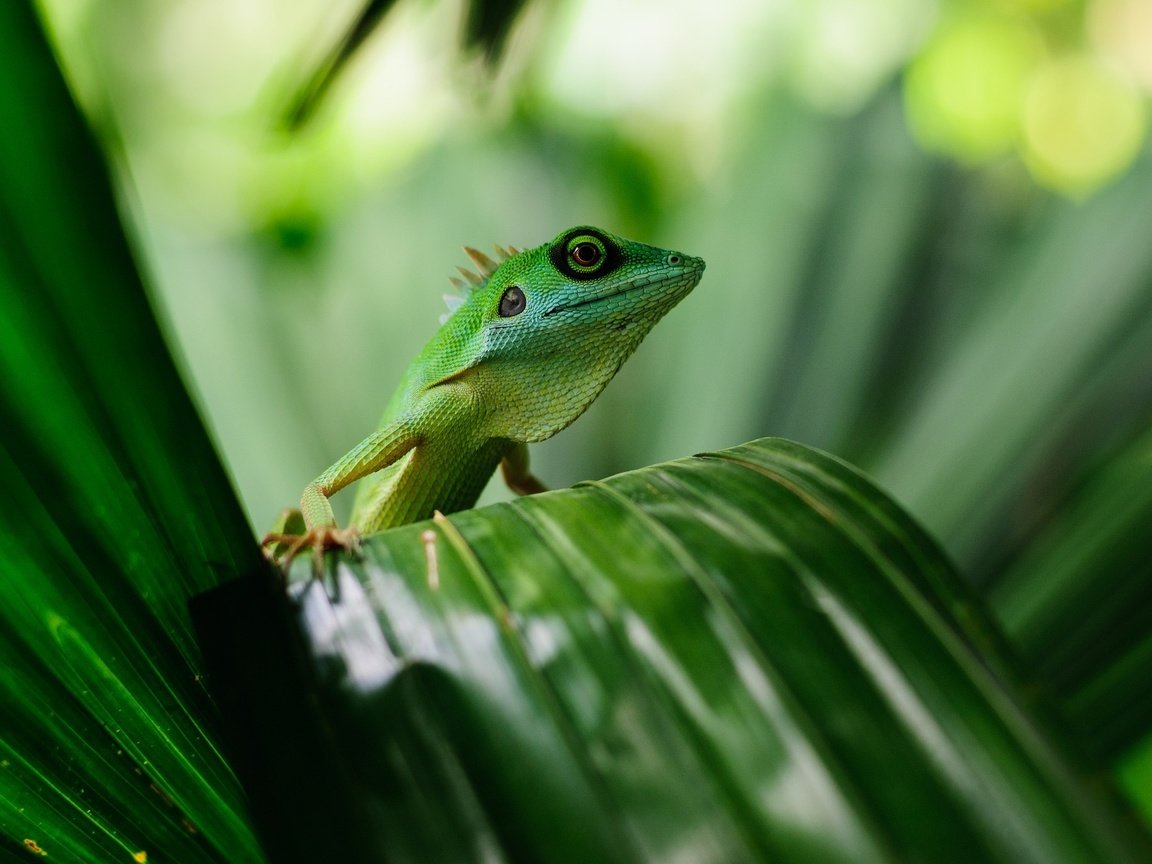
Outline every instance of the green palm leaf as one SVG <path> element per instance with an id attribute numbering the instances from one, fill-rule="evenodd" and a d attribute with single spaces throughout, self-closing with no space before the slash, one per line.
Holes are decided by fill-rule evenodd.
<path id="1" fill-rule="evenodd" d="M 350 23 L 340 39 L 320 61 L 314 63 L 315 69 L 299 91 L 294 94 L 285 118 L 285 125 L 290 129 L 297 129 L 307 124 L 323 102 L 330 89 L 369 38 L 374 34 L 393 6 L 396 0 L 367 0 Z M 481 47 L 487 60 L 494 60 L 500 53 L 510 30 L 525 0 L 472 0 L 467 6 L 463 30 L 463 41 L 467 48 Z"/>
<path id="2" fill-rule="evenodd" d="M 263 861 L 232 766 L 245 776 L 268 850 L 281 860 L 812 860 L 1115 861 L 1147 858 L 1145 838 L 1129 834 L 1111 801 L 1086 785 L 1020 699 L 998 637 L 927 536 L 858 474 L 831 458 L 783 441 L 766 441 L 373 538 L 362 561 L 345 561 L 333 587 L 301 577 L 287 598 L 269 574 L 156 327 L 118 219 L 104 166 L 68 95 L 28 4 L 0 4 L 0 455 L 3 599 L 0 614 L 0 850 L 10 860 L 233 862 Z M 212 588 L 198 603 L 200 634 L 234 745 L 228 761 L 186 602 Z"/>
<path id="3" fill-rule="evenodd" d="M 315 581 L 302 561 L 291 589 L 296 606 L 262 596 L 249 584 L 223 589 L 201 609 L 201 622 L 216 642 L 214 676 L 247 734 L 236 743 L 250 755 L 249 786 L 280 854 L 392 861 L 1038 861 L 1140 861 L 1150 848 L 1126 835 L 1115 810 L 1082 782 L 1022 704 L 994 630 L 931 540 L 858 473 L 828 456 L 776 438 L 649 468 L 594 483 L 387 532 L 366 540 L 363 559 L 344 558 L 331 585 Z M 291 680 L 270 681 L 240 655 L 252 624 L 279 617 L 277 657 L 311 657 Z M 276 732 L 279 706 L 309 688 L 317 694 L 312 726 Z M 330 786 L 301 806 L 296 752 L 328 766 Z M 285 622 L 296 620 L 307 650 L 299 653 Z M 305 815 L 284 821 L 288 799 Z"/>
<path id="4" fill-rule="evenodd" d="M 1152 431 L 1143 434 L 1086 474 L 1056 512 L 1051 524 L 996 584 L 989 598 L 1021 655 L 1060 698 L 1067 714 L 1088 747 L 1101 758 L 1114 756 L 1146 734 L 1152 703 L 1147 684 L 1147 672 L 1152 655 L 1152 593 L 1147 578 L 1147 563 L 1152 557 Z"/>
<path id="5" fill-rule="evenodd" d="M 0 9 L 0 245 L 0 458 L 3 601 L 0 605 L 0 832 L 5 844 L 59 861 L 130 861 L 162 851 L 175 861 L 258 861 L 262 857 L 243 815 L 243 795 L 217 743 L 215 715 L 199 674 L 197 649 L 186 609 L 187 599 L 258 561 L 245 521 L 160 337 L 117 216 L 104 165 L 64 86 L 28 3 L 4 3 Z"/>

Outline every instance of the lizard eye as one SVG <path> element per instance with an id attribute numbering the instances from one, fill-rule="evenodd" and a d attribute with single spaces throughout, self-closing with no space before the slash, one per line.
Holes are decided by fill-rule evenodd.
<path id="1" fill-rule="evenodd" d="M 515 316 L 523 312 L 526 307 L 526 298 L 522 289 L 518 286 L 512 286 L 505 290 L 501 297 L 498 308 L 498 314 L 502 317 L 506 318 Z"/>
<path id="2" fill-rule="evenodd" d="M 598 279 L 610 273 L 622 263 L 622 257 L 619 250 L 609 238 L 590 228 L 577 228 L 559 237 L 548 253 L 552 264 L 560 274 L 567 278 L 578 281 Z"/>
<path id="3" fill-rule="evenodd" d="M 607 260 L 606 251 L 601 241 L 593 235 L 587 234 L 581 234 L 572 238 L 567 245 L 568 264 L 577 273 L 587 277 L 595 276 Z"/>
<path id="4" fill-rule="evenodd" d="M 574 262 L 583 267 L 590 267 L 596 264 L 601 258 L 601 251 L 597 246 L 590 242 L 583 242 L 576 245 L 571 252 L 571 256 Z"/>

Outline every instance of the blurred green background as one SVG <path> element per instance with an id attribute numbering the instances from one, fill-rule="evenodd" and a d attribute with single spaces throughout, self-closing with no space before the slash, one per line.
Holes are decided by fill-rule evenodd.
<path id="1" fill-rule="evenodd" d="M 1025 663 L 1045 684 L 1038 698 L 1058 702 L 1096 768 L 1118 772 L 1137 805 L 1152 815 L 1152 202 L 1152 162 L 1147 133 L 1152 70 L 1152 4 L 1146 0 L 749 0 L 709 3 L 577 0 L 525 3 L 497 61 L 460 51 L 461 3 L 398 1 L 298 131 L 285 128 L 292 101 L 362 9 L 360 0 L 42 0 L 43 11 L 74 89 L 112 157 L 162 319 L 258 532 L 307 482 L 373 428 L 402 369 L 434 330 L 462 245 L 537 245 L 571 224 L 586 223 L 707 258 L 706 280 L 658 329 L 574 429 L 532 449 L 536 472 L 554 487 L 772 433 L 827 449 L 868 471 L 940 539 L 998 615 Z"/>

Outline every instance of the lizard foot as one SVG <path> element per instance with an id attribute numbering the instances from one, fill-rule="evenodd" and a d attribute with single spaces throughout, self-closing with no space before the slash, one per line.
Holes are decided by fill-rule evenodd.
<path id="1" fill-rule="evenodd" d="M 360 533 L 355 527 L 340 528 L 334 525 L 326 525 L 307 529 L 300 533 L 269 532 L 261 541 L 266 557 L 279 566 L 286 577 L 292 562 L 301 552 L 310 547 L 314 555 L 313 568 L 315 576 L 322 576 L 324 571 L 323 558 L 325 552 L 332 549 L 341 549 L 352 552 L 359 551 Z"/>

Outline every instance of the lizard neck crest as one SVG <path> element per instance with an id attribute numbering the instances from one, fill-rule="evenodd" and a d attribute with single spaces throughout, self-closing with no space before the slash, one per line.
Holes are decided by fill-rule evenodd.
<path id="1" fill-rule="evenodd" d="M 447 293 L 442 296 L 449 310 L 440 316 L 439 322 L 442 326 L 473 292 L 484 287 L 501 263 L 521 252 L 515 246 L 503 247 L 495 244 L 494 251 L 496 255 L 495 259 L 472 247 L 465 246 L 464 250 L 475 266 L 475 271 L 461 266 L 457 268 L 460 276 L 448 277 L 457 293 Z"/>

